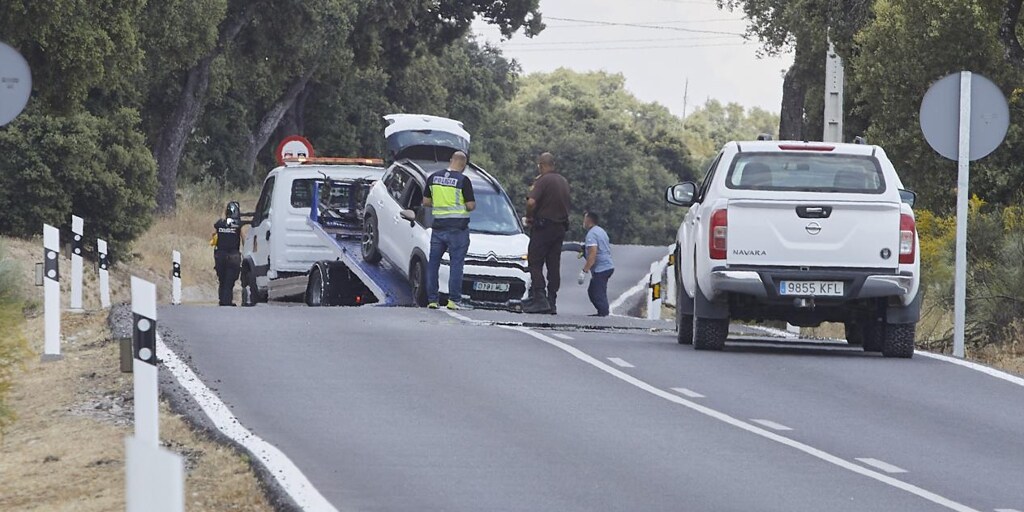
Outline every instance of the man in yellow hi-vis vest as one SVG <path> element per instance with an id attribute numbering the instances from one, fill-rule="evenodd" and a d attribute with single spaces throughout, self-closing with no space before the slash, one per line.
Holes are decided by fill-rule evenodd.
<path id="1" fill-rule="evenodd" d="M 466 309 L 466 305 L 462 303 L 462 285 L 463 269 L 470 242 L 469 228 L 470 212 L 474 210 L 476 205 L 471 181 L 462 173 L 468 162 L 467 154 L 457 150 L 451 158 L 448 168 L 431 174 L 427 179 L 422 203 L 424 207 L 431 207 L 433 220 L 427 276 L 427 294 L 428 308 L 438 309 L 439 283 L 439 272 L 442 255 L 447 251 L 449 255 L 449 298 L 446 308 L 451 309 Z"/>

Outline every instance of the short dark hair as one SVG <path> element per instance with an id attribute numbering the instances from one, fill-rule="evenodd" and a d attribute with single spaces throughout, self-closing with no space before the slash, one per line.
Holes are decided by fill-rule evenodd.
<path id="1" fill-rule="evenodd" d="M 591 211 L 586 211 L 585 213 L 585 217 L 590 219 L 594 224 L 598 224 L 600 223 L 599 216 L 598 214 Z"/>

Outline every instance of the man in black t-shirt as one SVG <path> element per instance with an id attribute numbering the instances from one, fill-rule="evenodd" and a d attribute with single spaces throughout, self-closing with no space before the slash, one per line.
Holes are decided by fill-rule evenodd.
<path id="1" fill-rule="evenodd" d="M 228 203 L 225 212 L 225 217 L 215 222 L 214 227 L 215 249 L 214 253 L 215 267 L 219 283 L 219 306 L 236 306 L 233 301 L 234 285 L 239 276 L 241 259 L 240 253 L 241 241 L 241 231 L 240 208 L 238 202 L 233 201 Z"/>

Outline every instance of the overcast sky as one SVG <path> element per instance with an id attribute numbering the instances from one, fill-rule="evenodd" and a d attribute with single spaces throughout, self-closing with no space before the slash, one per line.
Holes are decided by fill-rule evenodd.
<path id="1" fill-rule="evenodd" d="M 623 74 L 627 80 L 627 88 L 642 100 L 661 103 L 678 115 L 691 112 L 710 98 L 726 102 L 736 102 L 748 107 L 757 106 L 773 112 L 780 111 L 782 75 L 792 62 L 792 55 L 758 58 L 758 44 L 740 37 L 748 26 L 741 13 L 719 10 L 714 0 L 541 0 L 540 6 L 547 28 L 538 36 L 531 39 L 519 34 L 504 42 L 497 28 L 481 23 L 473 24 L 479 38 L 499 45 L 507 57 L 517 59 L 525 73 L 549 71 L 562 67 L 580 71 L 601 70 Z M 688 94 L 684 95 L 688 79 Z"/>

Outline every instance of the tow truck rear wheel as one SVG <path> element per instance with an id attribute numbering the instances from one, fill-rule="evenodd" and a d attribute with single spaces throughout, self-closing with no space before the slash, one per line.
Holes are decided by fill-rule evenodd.
<path id="1" fill-rule="evenodd" d="M 372 264 L 376 264 L 380 262 L 382 256 L 379 250 L 379 226 L 375 215 L 371 214 L 366 214 L 364 221 L 364 226 L 362 238 L 361 249 L 362 256 L 365 261 Z"/>
<path id="2" fill-rule="evenodd" d="M 422 307 L 428 306 L 427 305 L 426 269 L 421 259 L 415 258 L 412 264 L 409 275 L 410 285 L 414 300 L 417 306 Z"/>
<path id="3" fill-rule="evenodd" d="M 323 270 L 321 266 L 317 265 L 310 271 L 309 278 L 305 295 L 305 303 L 311 307 L 321 307 L 326 305 L 325 281 L 323 275 Z"/>

